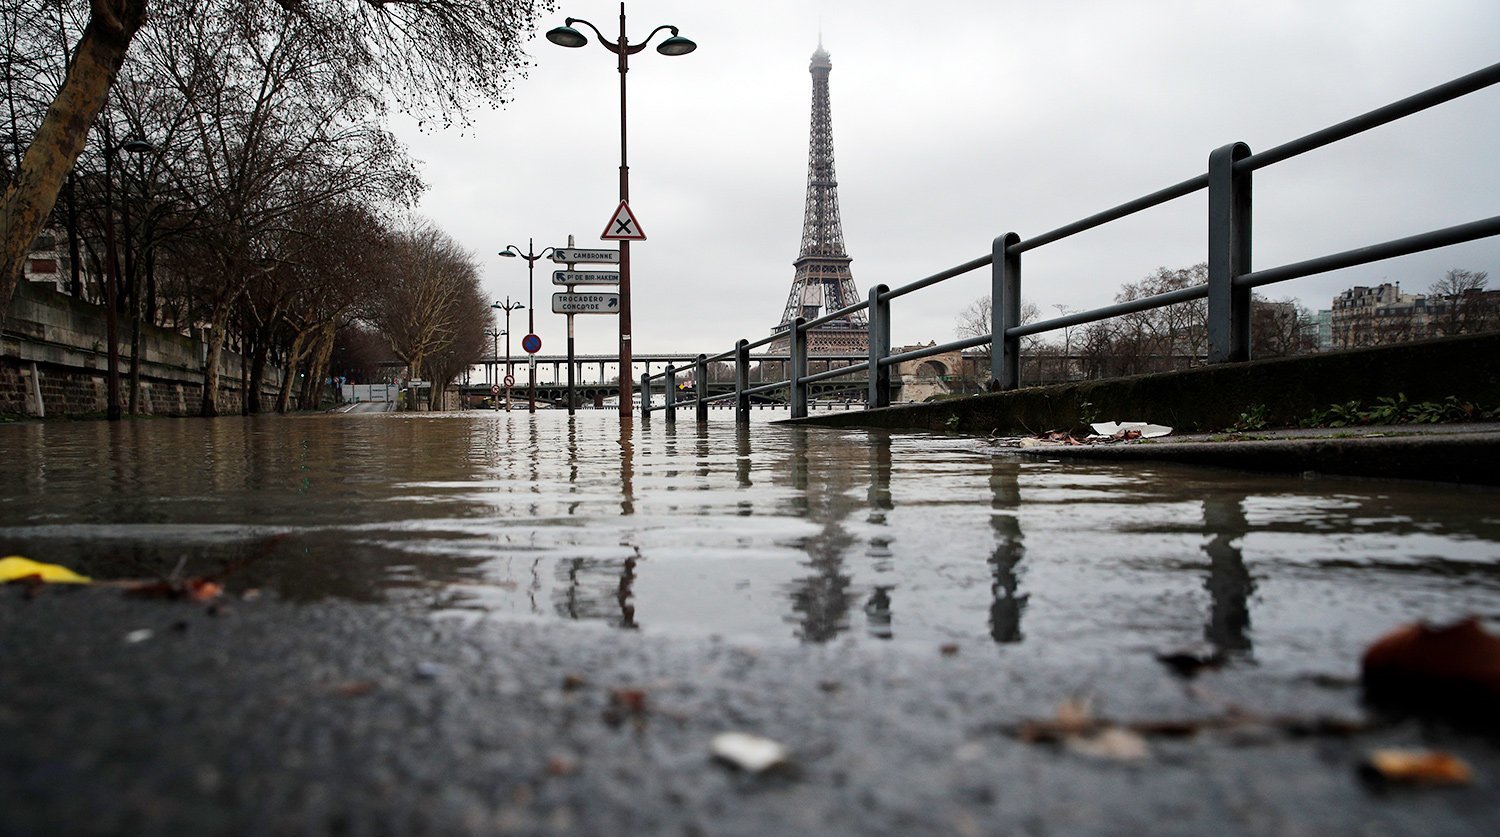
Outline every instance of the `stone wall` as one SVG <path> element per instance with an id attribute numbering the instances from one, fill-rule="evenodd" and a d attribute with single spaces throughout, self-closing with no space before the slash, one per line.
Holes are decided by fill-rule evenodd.
<path id="1" fill-rule="evenodd" d="M 103 308 L 56 291 L 50 283 L 19 283 L 0 330 L 0 415 L 31 417 L 101 416 L 107 408 L 107 334 Z M 197 415 L 201 408 L 204 343 L 197 335 L 189 336 L 146 324 L 142 329 L 140 411 L 154 415 Z M 218 405 L 221 414 L 239 413 L 242 404 L 240 355 L 226 349 L 221 359 Z M 118 327 L 122 407 L 128 408 L 129 377 L 131 366 L 129 320 L 122 317 Z M 261 385 L 267 398 L 274 399 L 279 383 L 279 370 L 272 370 Z"/>

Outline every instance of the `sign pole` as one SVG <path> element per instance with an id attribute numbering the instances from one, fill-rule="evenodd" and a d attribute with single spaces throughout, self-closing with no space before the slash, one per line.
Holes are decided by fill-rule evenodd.
<path id="1" fill-rule="evenodd" d="M 575 348 L 574 325 L 574 314 L 567 314 L 567 347 L 568 367 L 567 371 L 568 401 L 567 409 L 570 416 L 575 415 L 575 389 L 574 370 Z"/>
<path id="2" fill-rule="evenodd" d="M 568 360 L 567 375 L 568 390 L 567 401 L 567 408 L 569 417 L 575 415 L 575 382 L 574 378 L 575 344 L 574 315 L 570 312 L 567 316 L 567 356 Z M 568 236 L 568 248 L 573 248 L 575 243 L 573 234 Z M 570 263 L 566 268 L 570 271 L 574 270 L 574 265 Z M 571 284 L 567 286 L 568 293 L 574 291 Z"/>

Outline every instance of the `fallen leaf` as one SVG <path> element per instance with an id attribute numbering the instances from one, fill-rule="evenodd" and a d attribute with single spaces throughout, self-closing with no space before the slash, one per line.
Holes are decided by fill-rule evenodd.
<path id="1" fill-rule="evenodd" d="M 1091 735 L 1069 735 L 1064 738 L 1064 747 L 1071 752 L 1088 757 L 1116 761 L 1142 761 L 1149 755 L 1149 749 L 1146 739 L 1138 733 L 1118 726 L 1109 726 Z"/>
<path id="2" fill-rule="evenodd" d="M 374 691 L 379 687 L 376 682 L 368 680 L 351 680 L 336 684 L 332 688 L 333 693 L 346 697 L 356 697 L 365 695 Z"/>
<path id="3" fill-rule="evenodd" d="M 567 755 L 555 754 L 548 759 L 547 773 L 552 776 L 568 776 L 576 774 L 579 769 L 577 760 Z"/>
<path id="4" fill-rule="evenodd" d="M 1487 632 L 1475 616 L 1450 625 L 1438 626 L 1416 623 L 1403 626 L 1381 637 L 1368 648 L 1362 660 L 1362 682 L 1369 695 L 1376 699 L 1392 699 L 1419 707 L 1436 709 L 1477 710 L 1482 717 L 1494 718 L 1490 711 L 1500 698 L 1500 638 Z"/>
<path id="5" fill-rule="evenodd" d="M 1447 752 L 1437 750 L 1379 749 L 1368 753 L 1365 767 L 1384 780 L 1408 784 L 1439 785 L 1466 784 L 1472 780 L 1472 771 L 1465 761 Z"/>
<path id="6" fill-rule="evenodd" d="M 757 774 L 788 763 L 788 753 L 782 745 L 771 739 L 743 732 L 725 732 L 714 736 L 710 743 L 710 750 L 714 758 L 749 773 Z"/>
<path id="7" fill-rule="evenodd" d="M 940 646 L 939 651 L 944 656 L 954 656 L 958 654 L 960 649 L 959 645 L 955 643 L 950 643 Z"/>
<path id="8" fill-rule="evenodd" d="M 40 581 L 46 583 L 62 583 L 85 584 L 90 583 L 91 579 L 62 566 L 34 561 L 21 556 L 12 555 L 0 559 L 0 584 L 16 581 Z"/>
<path id="9" fill-rule="evenodd" d="M 612 689 L 609 694 L 610 704 L 605 710 L 603 716 L 605 722 L 613 726 L 619 726 L 629 719 L 633 719 L 637 728 L 643 727 L 647 717 L 647 696 L 643 690 L 630 688 Z"/>

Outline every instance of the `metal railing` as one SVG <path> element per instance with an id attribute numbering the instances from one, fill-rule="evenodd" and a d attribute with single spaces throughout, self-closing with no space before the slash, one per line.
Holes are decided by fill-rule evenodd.
<path id="1" fill-rule="evenodd" d="M 993 239 L 990 253 L 894 289 L 882 284 L 871 289 L 867 300 L 810 320 L 796 319 L 793 328 L 752 343 L 741 339 L 733 350 L 696 360 L 698 388 L 695 397 L 699 420 L 706 420 L 705 363 L 735 359 L 736 391 L 716 398 L 736 398 L 736 420 L 747 421 L 750 394 L 788 388 L 792 418 L 806 417 L 809 384 L 862 371 L 868 372 L 867 409 L 890 405 L 890 369 L 901 362 L 991 344 L 991 389 L 1008 390 L 1019 386 L 1020 340 L 1024 337 L 1190 301 L 1207 299 L 1208 362 L 1215 363 L 1249 361 L 1252 288 L 1494 236 L 1500 235 L 1500 215 L 1271 268 L 1251 271 L 1252 172 L 1500 83 L 1500 63 L 1253 155 L 1245 143 L 1231 143 L 1210 152 L 1208 172 L 1028 239 L 1009 231 Z M 1208 193 L 1208 281 L 1204 284 L 1022 325 L 1019 321 L 1021 302 L 1021 254 L 1205 189 Z M 986 266 L 991 268 L 991 333 L 891 355 L 890 350 L 891 301 Z M 855 365 L 808 375 L 807 335 L 815 328 L 860 311 L 869 311 L 869 357 Z M 749 350 L 790 337 L 789 379 L 750 388 L 747 378 Z M 641 376 L 643 414 L 649 414 L 649 378 L 660 376 Z M 670 417 L 675 408 L 670 376 L 666 408 Z"/>

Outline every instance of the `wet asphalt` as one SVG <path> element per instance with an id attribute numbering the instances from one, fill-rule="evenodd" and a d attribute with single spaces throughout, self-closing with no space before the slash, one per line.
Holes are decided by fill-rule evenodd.
<path id="1" fill-rule="evenodd" d="M 294 604 L 266 597 L 205 603 L 138 599 L 109 588 L 27 590 L 0 586 L 0 832 L 6 835 L 109 834 L 1493 834 L 1500 830 L 1500 740 L 1433 720 L 1392 719 L 1365 709 L 1353 660 L 1338 670 L 1272 674 L 1245 663 L 1183 679 L 1155 660 L 1153 650 L 1063 666 L 1024 661 L 989 646 L 772 645 L 708 637 L 660 637 L 580 624 L 444 619 L 390 606 L 334 601 Z M 1020 724 L 1054 718 L 1061 703 L 1089 697 L 1096 718 L 1147 725 L 1145 753 L 1096 753 L 1018 738 Z M 1363 779 L 1359 766 L 1369 750 L 1388 746 L 1445 748 L 1469 762 L 1476 778 L 1458 788 L 1395 787 Z M 790 749 L 790 764 L 764 774 L 748 774 L 711 759 L 709 741 L 728 729 L 765 735 Z"/>

